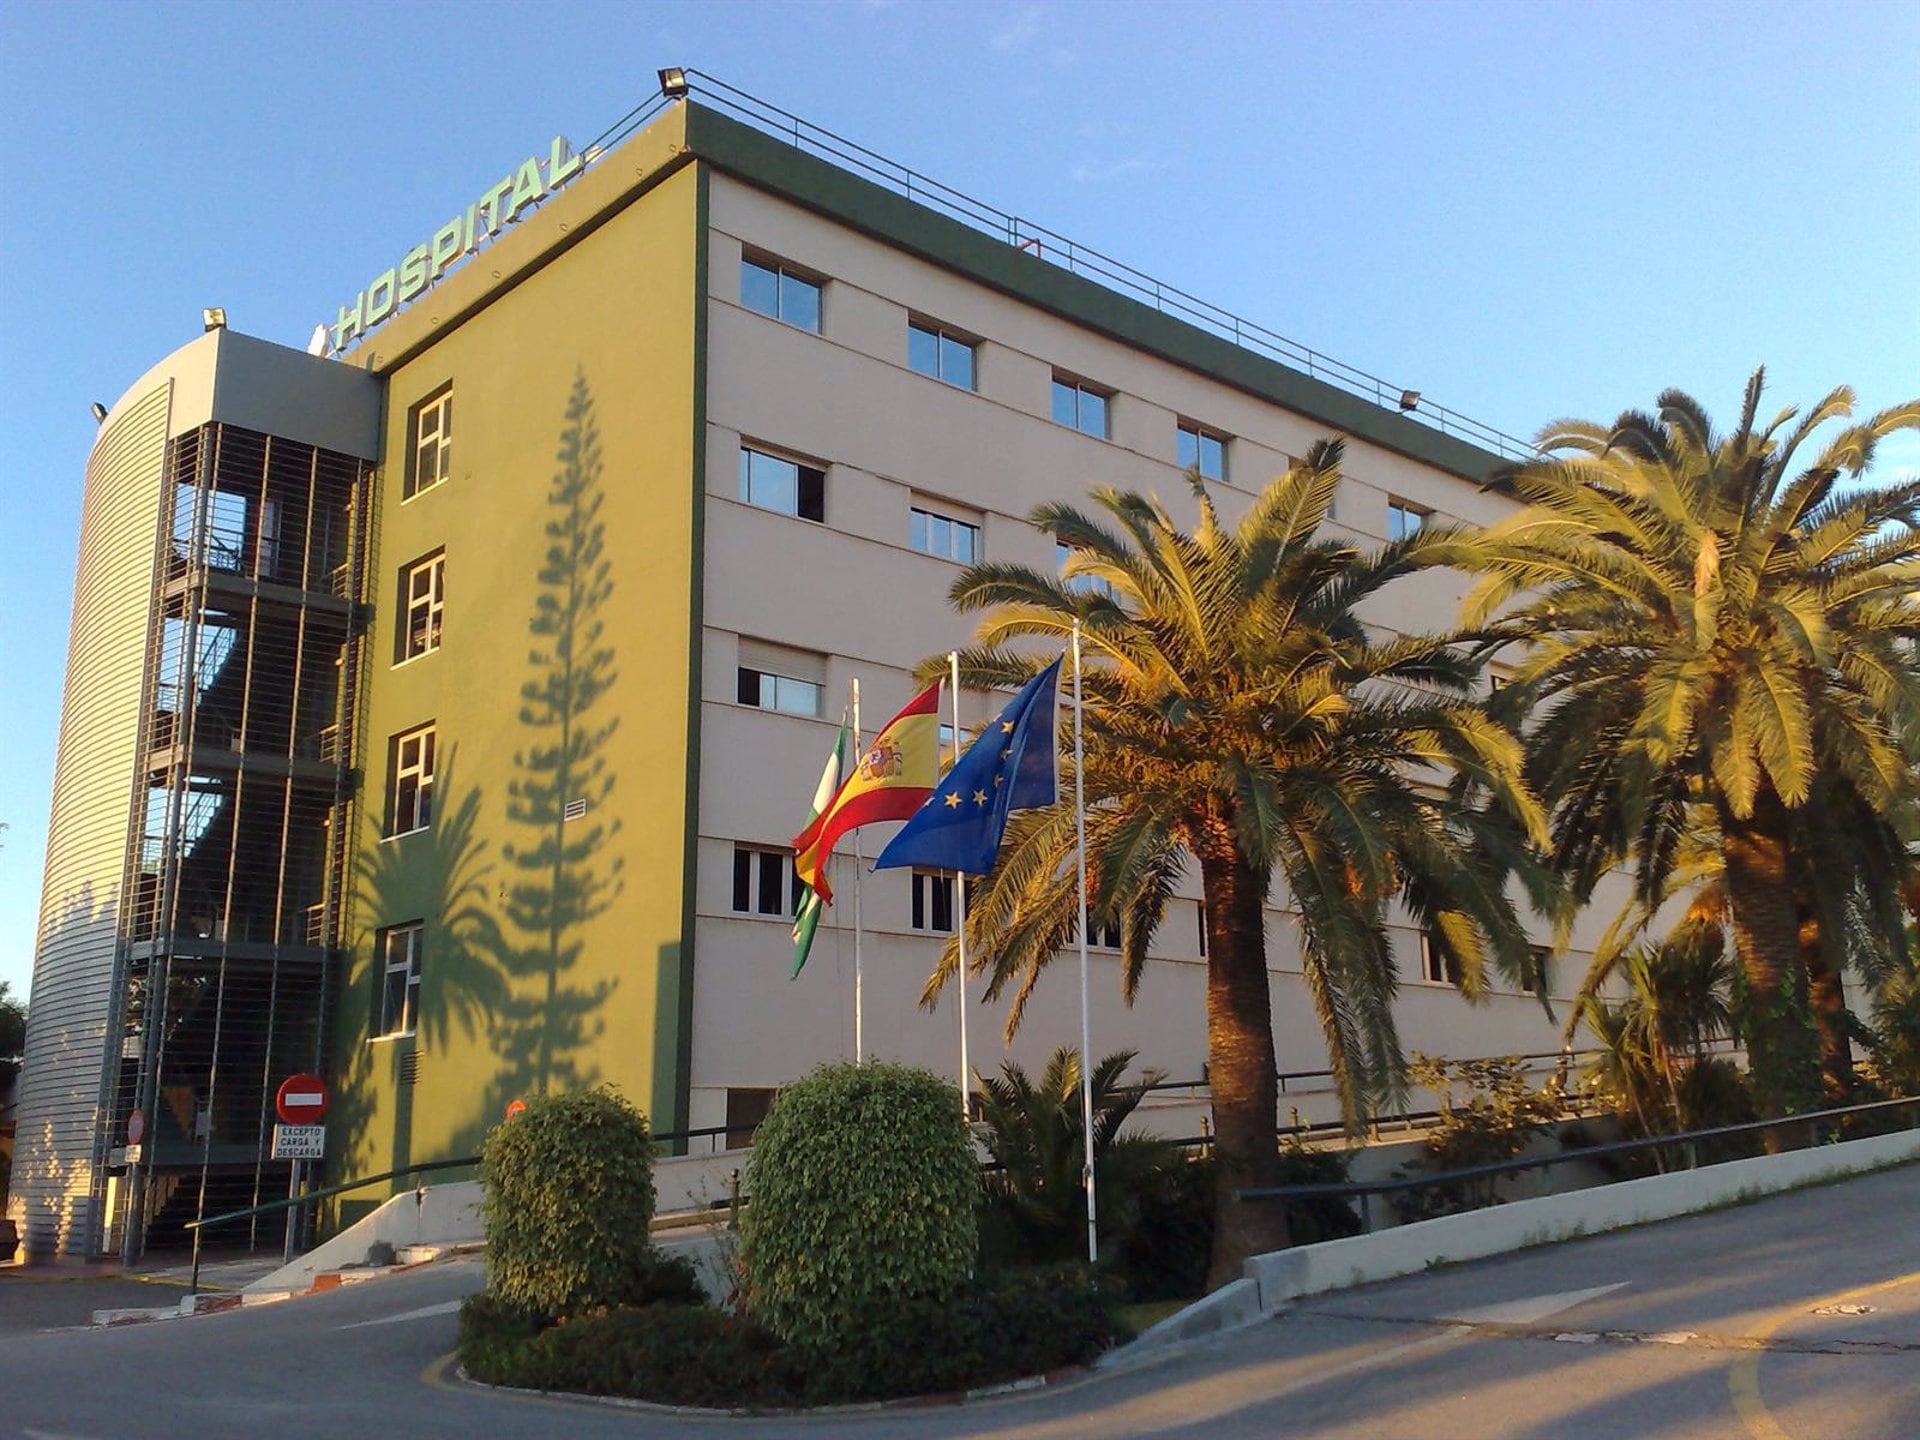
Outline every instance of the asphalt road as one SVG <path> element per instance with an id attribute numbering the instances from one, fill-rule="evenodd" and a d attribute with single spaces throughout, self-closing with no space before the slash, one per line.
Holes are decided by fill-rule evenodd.
<path id="1" fill-rule="evenodd" d="M 489 1392 L 461 1384 L 446 1367 L 458 1297 L 479 1285 L 480 1267 L 470 1259 L 277 1306 L 122 1329 L 11 1334 L 0 1340 L 0 1435 L 42 1440 L 119 1437 L 433 1437 L 654 1437 L 735 1434 L 755 1440 L 904 1437 L 992 1440 L 1118 1440 L 1122 1437 L 1366 1437 L 1370 1440 L 1517 1437 L 1686 1437 L 1691 1440 L 1909 1440 L 1920 1435 L 1920 1166 L 1720 1212 L 1464 1266 L 1307 1302 L 1274 1319 L 1142 1364 L 1097 1372 L 1067 1385 L 960 1406 L 764 1419 L 701 1418 Z"/>

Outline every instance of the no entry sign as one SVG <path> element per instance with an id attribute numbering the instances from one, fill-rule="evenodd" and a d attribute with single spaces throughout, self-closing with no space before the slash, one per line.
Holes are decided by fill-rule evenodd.
<path id="1" fill-rule="evenodd" d="M 329 1093 L 325 1082 L 317 1076 L 302 1073 L 291 1076 L 280 1085 L 275 1098 L 276 1111 L 281 1121 L 288 1125 L 316 1125 L 322 1120 L 328 1107 Z"/>

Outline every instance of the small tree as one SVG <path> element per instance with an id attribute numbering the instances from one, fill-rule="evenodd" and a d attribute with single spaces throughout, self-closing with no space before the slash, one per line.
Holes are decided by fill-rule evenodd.
<path id="1" fill-rule="evenodd" d="M 600 1088 L 534 1099 L 522 1114 L 490 1131 L 482 1154 L 488 1290 L 502 1305 L 543 1317 L 555 1317 L 602 1306 L 643 1302 L 649 1297 L 650 1227 L 656 1197 L 651 1170 L 653 1147 L 646 1117 L 611 1088 Z"/>
<path id="2" fill-rule="evenodd" d="M 746 1177 L 751 1203 L 744 1215 L 743 1249 L 751 1307 L 757 1318 L 787 1342 L 824 1353 L 876 1314 L 921 1301 L 941 1301 L 961 1293 L 974 1264 L 977 1245 L 975 1206 L 980 1180 L 956 1089 L 927 1072 L 890 1064 L 824 1065 L 782 1093 L 757 1131 Z"/>

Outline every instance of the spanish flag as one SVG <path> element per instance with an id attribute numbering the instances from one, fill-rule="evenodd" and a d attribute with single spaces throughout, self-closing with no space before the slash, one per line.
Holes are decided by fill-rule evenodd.
<path id="1" fill-rule="evenodd" d="M 940 686 L 937 682 L 915 698 L 881 730 L 825 809 L 793 840 L 796 875 L 826 903 L 833 903 L 825 866 L 839 838 L 848 831 L 875 822 L 906 819 L 915 813 L 933 792 L 938 770 L 938 703 Z"/>

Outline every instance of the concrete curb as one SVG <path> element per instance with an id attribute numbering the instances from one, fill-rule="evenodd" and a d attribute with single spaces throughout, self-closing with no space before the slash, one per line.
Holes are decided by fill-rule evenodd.
<path id="1" fill-rule="evenodd" d="M 1162 1351 L 1204 1337 L 1243 1328 L 1265 1318 L 1260 1288 L 1254 1280 L 1242 1277 L 1150 1327 L 1130 1342 L 1107 1352 L 1093 1363 L 1100 1369 L 1119 1368 Z"/>
<path id="2" fill-rule="evenodd" d="M 1621 1182 L 1414 1223 L 1383 1231 L 1253 1257 L 1246 1262 L 1243 1278 L 1164 1320 L 1099 1362 L 1102 1368 L 1145 1360 L 1198 1337 L 1241 1327 L 1283 1309 L 1295 1299 L 1416 1273 L 1435 1265 L 1461 1262 L 1701 1212 L 1787 1190 L 1920 1160 L 1920 1131 L 1908 1131 Z"/>

